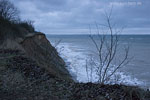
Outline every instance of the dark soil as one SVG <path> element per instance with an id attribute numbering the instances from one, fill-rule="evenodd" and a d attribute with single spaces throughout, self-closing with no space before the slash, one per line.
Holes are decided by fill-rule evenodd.
<path id="1" fill-rule="evenodd" d="M 10 50 L 6 49 L 8 50 L 0 50 L 0 100 L 150 100 L 150 92 L 139 88 L 134 86 L 117 85 L 106 85 L 90 83 L 76 83 L 74 82 L 61 79 L 55 76 L 50 73 L 45 69 L 37 65 L 35 61 L 29 58 L 23 53 L 17 50 Z"/>

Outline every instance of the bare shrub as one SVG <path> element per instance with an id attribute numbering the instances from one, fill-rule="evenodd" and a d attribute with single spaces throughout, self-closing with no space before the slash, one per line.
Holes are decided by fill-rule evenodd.
<path id="1" fill-rule="evenodd" d="M 4 19 L 11 21 L 18 21 L 19 19 L 18 14 L 19 16 L 19 12 L 15 6 L 8 0 L 0 0 L 0 17 L 2 17 Z"/>
<path id="2" fill-rule="evenodd" d="M 33 25 L 34 21 L 29 20 L 27 21 L 23 21 L 19 23 L 20 26 L 24 28 L 29 32 L 32 33 L 30 32 L 35 32 L 35 29 Z"/>
<path id="3" fill-rule="evenodd" d="M 93 82 L 93 74 L 95 70 L 94 70 L 97 65 L 94 60 L 94 58 L 92 54 L 90 56 L 89 54 L 89 59 L 86 59 L 86 71 L 88 82 Z"/>
<path id="4" fill-rule="evenodd" d="M 96 24 L 97 35 L 90 35 L 90 39 L 91 39 L 93 43 L 96 48 L 96 52 L 95 52 L 98 57 L 97 59 L 98 63 L 95 62 L 97 61 L 93 61 L 97 64 L 95 68 L 96 69 L 96 73 L 98 77 L 98 82 L 103 84 L 109 82 L 111 78 L 118 70 L 119 69 L 124 66 L 129 62 L 129 46 L 125 46 L 123 52 L 124 50 L 122 57 L 118 58 L 119 52 L 119 35 L 122 31 L 122 29 L 119 30 L 115 29 L 114 28 L 113 24 L 111 22 L 111 13 L 109 14 L 106 13 L 106 20 L 107 24 L 106 25 L 98 24 L 96 22 L 95 26 Z M 86 67 L 90 67 L 90 65 L 89 65 Z M 103 27 L 101 30 L 100 27 Z M 91 30 L 90 28 L 90 32 L 91 34 Z M 114 64 L 115 61 L 115 66 Z M 101 32 L 102 30 L 102 34 Z M 89 79 L 89 76 L 88 77 Z"/>
<path id="5" fill-rule="evenodd" d="M 19 12 L 17 8 L 8 0 L 0 0 L 0 43 L 2 44 L 4 41 L 5 40 L 8 38 L 15 39 L 16 37 L 20 37 L 23 38 L 26 34 L 30 33 L 34 33 L 35 31 L 33 24 L 33 21 L 21 21 L 19 17 Z"/>

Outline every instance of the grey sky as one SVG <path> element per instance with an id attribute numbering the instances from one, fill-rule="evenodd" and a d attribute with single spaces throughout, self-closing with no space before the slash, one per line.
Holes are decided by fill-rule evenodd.
<path id="1" fill-rule="evenodd" d="M 11 0 L 18 8 L 20 10 L 21 18 L 25 20 L 25 19 L 29 19 L 35 21 L 34 25 L 38 31 L 44 32 L 46 34 L 84 34 L 89 33 L 89 25 L 91 25 L 93 29 L 94 27 L 94 23 L 96 22 L 101 24 L 105 24 L 105 21 L 104 12 L 109 12 L 113 4 L 113 12 L 112 16 L 113 18 L 113 22 L 117 23 L 117 28 L 119 27 L 126 26 L 124 33 L 131 34 L 150 34 L 150 0 Z"/>

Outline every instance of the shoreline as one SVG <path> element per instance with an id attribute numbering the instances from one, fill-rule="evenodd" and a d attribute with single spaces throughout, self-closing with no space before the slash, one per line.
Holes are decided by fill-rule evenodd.
<path id="1" fill-rule="evenodd" d="M 51 100 L 81 100 L 89 98 L 89 99 L 100 100 L 105 100 L 109 99 L 116 100 L 120 100 L 121 98 L 125 98 L 128 100 L 139 100 L 145 96 L 144 98 L 148 98 L 144 100 L 148 100 L 150 93 L 146 90 L 140 89 L 139 87 L 133 86 L 120 85 L 116 84 L 112 85 L 106 85 L 91 83 L 78 83 L 65 80 L 63 80 L 59 78 L 47 73 L 48 72 L 40 69 L 39 69 L 35 62 L 31 59 L 25 56 L 21 53 L 19 53 L 19 51 L 8 49 L 10 50 L 2 50 L 1 48 L 0 52 L 1 60 L 2 61 L 0 64 L 2 64 L 0 68 L 1 74 L 0 73 L 1 80 L 3 76 L 4 77 L 5 77 L 2 81 L 2 83 L 0 87 L 0 95 L 2 99 L 6 100 L 10 98 L 14 100 L 24 100 L 29 99 L 27 100 L 31 100 L 34 98 L 35 100 L 44 100 L 42 99 Z M 7 85 L 3 85 L 4 80 Z M 12 81 L 11 79 L 12 75 L 14 77 Z M 140 93 L 144 93 L 146 95 L 141 95 Z M 35 95 L 39 95 L 38 99 L 36 99 L 38 97 Z M 40 72 L 42 74 L 37 74 Z M 16 99 L 16 95 L 17 97 L 19 99 Z M 27 98 L 25 99 L 21 99 L 22 98 Z"/>
<path id="2" fill-rule="evenodd" d="M 60 55 L 64 60 L 68 67 L 67 68 L 71 75 L 72 75 L 76 78 L 79 78 L 75 80 L 78 80 L 80 82 L 87 83 L 88 81 L 87 82 L 87 77 L 85 70 L 84 66 L 85 62 L 84 59 L 85 61 L 86 55 L 84 54 L 81 53 L 83 52 L 77 52 L 70 49 L 71 48 L 77 49 L 80 47 L 75 46 L 77 47 L 71 47 L 74 45 L 70 45 L 69 43 L 60 43 L 57 48 L 58 48 L 58 52 L 60 48 L 63 47 L 63 50 L 62 50 Z M 144 87 L 150 87 L 150 86 L 144 86 L 144 82 L 143 81 L 139 81 L 137 78 L 127 75 L 124 74 L 124 72 L 117 72 L 118 75 L 121 75 L 122 80 L 119 81 L 125 81 L 123 82 L 116 82 L 119 84 L 131 85 L 132 87 L 132 85 Z M 81 71 L 78 69 L 80 69 L 84 70 L 83 72 L 79 72 Z M 79 77 L 81 76 L 85 76 L 83 78 Z M 97 82 L 95 81 L 93 80 L 93 82 Z M 54 44 L 53 42 L 52 44 Z M 77 56 L 78 54 L 78 58 Z M 75 69 L 76 67 L 77 69 Z M 134 79 L 134 83 L 133 81 Z M 80 61 L 81 60 L 83 61 Z"/>

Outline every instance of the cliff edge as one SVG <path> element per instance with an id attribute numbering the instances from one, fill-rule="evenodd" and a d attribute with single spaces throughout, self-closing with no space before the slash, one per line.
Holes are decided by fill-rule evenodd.
<path id="1" fill-rule="evenodd" d="M 59 56 L 57 51 L 56 50 L 47 39 L 45 35 L 46 34 L 40 33 L 34 33 L 30 34 L 30 33 L 23 38 L 17 38 L 13 40 L 8 38 L 0 45 L 0 48 L 7 49 L 19 50 L 25 53 L 25 55 L 35 61 L 41 67 L 48 71 L 50 74 L 65 80 L 72 80 L 72 79 L 68 71 L 65 67 L 66 67 L 65 63 L 61 57 Z"/>

